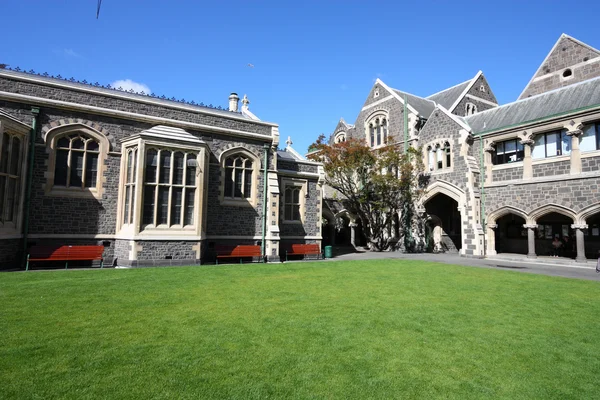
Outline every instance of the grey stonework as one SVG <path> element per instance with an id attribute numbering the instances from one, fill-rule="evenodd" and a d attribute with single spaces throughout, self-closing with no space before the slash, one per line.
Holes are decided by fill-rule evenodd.
<path id="1" fill-rule="evenodd" d="M 187 262 L 193 260 L 199 263 L 199 260 L 196 256 L 197 252 L 193 247 L 198 246 L 198 241 L 153 241 L 145 240 L 143 241 L 136 241 L 135 244 L 138 248 L 137 253 L 137 257 L 138 265 L 145 264 L 150 260 L 154 266 L 158 263 L 163 263 L 167 265 L 172 261 L 182 261 Z"/>
<path id="2" fill-rule="evenodd" d="M 516 166 L 516 167 L 504 169 L 494 170 L 492 172 L 492 181 L 495 182 L 514 180 L 518 180 L 523 178 L 523 166 Z"/>
<path id="3" fill-rule="evenodd" d="M 461 116 L 466 116 L 466 106 L 468 102 L 477 106 L 477 112 L 484 111 L 496 107 L 478 100 L 470 98 L 464 97 L 453 111 L 453 114 Z"/>
<path id="4" fill-rule="evenodd" d="M 582 172 L 587 172 L 600 171 L 600 157 L 585 157 L 587 158 L 582 158 Z"/>
<path id="5" fill-rule="evenodd" d="M 119 265 L 128 265 L 129 261 L 129 256 L 131 249 L 131 240 L 120 240 L 118 239 L 114 241 L 114 248 L 113 252 L 116 264 Z"/>
<path id="6" fill-rule="evenodd" d="M 583 45 L 568 37 L 563 36 L 545 62 L 536 73 L 526 89 L 518 99 L 521 99 L 580 82 L 591 79 L 600 75 L 600 64 L 599 53 Z M 565 80 L 562 76 L 563 71 L 571 66 L 572 76 Z M 574 65 L 586 62 L 586 59 L 591 61 L 596 58 L 595 62 L 590 63 L 579 67 L 573 67 Z M 533 79 L 539 78 L 545 75 L 550 75 L 534 82 Z"/>
<path id="7" fill-rule="evenodd" d="M 301 172 L 314 173 L 318 173 L 318 167 L 315 165 L 286 161 L 279 159 L 278 162 L 278 169 L 281 170 Z"/>
<path id="8" fill-rule="evenodd" d="M 385 111 L 388 115 L 388 142 L 392 143 L 404 140 L 404 116 L 403 105 L 397 99 L 393 98 L 373 107 L 360 112 L 356 120 L 354 129 L 348 131 L 347 137 L 362 140 L 367 140 L 366 131 L 364 127 L 365 123 L 369 118 L 370 116 L 379 111 Z M 368 101 L 364 104 L 367 105 Z"/>
<path id="9" fill-rule="evenodd" d="M 115 110 L 137 113 L 152 116 L 190 122 L 223 128 L 233 129 L 270 136 L 271 128 L 265 125 L 217 116 L 216 115 L 202 114 L 200 110 L 195 112 L 176 109 L 165 106 L 144 103 L 131 99 L 120 99 L 99 93 L 95 94 L 83 92 L 72 89 L 54 87 L 37 83 L 24 82 L 6 77 L 0 77 L 0 91 L 10 92 L 47 99 L 63 101 Z M 141 95 L 139 99 L 146 99 Z"/>
<path id="10" fill-rule="evenodd" d="M 533 178 L 539 177 L 559 175 L 565 175 L 570 173 L 570 161 L 562 161 L 550 163 L 540 164 L 535 164 L 532 166 L 533 174 Z"/>
<path id="11" fill-rule="evenodd" d="M 317 182 L 313 180 L 309 180 L 307 185 L 308 189 L 307 197 L 305 199 L 305 213 L 302 217 L 304 223 L 290 222 L 283 221 L 284 215 L 284 207 L 283 200 L 280 204 L 280 209 L 279 213 L 281 222 L 280 223 L 280 236 L 283 241 L 288 236 L 315 236 L 319 235 L 319 228 L 321 220 L 321 213 L 320 206 L 321 200 Z M 313 210 L 318 210 L 318 213 L 313 212 Z"/>
<path id="12" fill-rule="evenodd" d="M 490 86 L 485 77 L 482 74 L 468 92 L 470 95 L 478 97 L 491 102 L 497 104 L 498 102 Z M 484 91 L 480 90 L 481 85 L 484 85 Z"/>
<path id="13" fill-rule="evenodd" d="M 491 214 L 503 207 L 509 206 L 518 208 L 527 213 L 548 204 L 554 204 L 565 207 L 576 213 L 588 206 L 597 202 L 600 198 L 600 177 L 582 177 L 576 179 L 560 180 L 547 182 L 523 184 L 512 184 L 490 187 L 486 187 L 486 214 Z"/>

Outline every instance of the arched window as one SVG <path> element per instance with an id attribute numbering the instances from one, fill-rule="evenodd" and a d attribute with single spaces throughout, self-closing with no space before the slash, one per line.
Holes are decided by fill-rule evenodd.
<path id="1" fill-rule="evenodd" d="M 388 123 L 387 116 L 381 112 L 376 113 L 378 114 L 372 116 L 366 123 L 366 132 L 368 145 L 372 147 L 378 147 L 383 145 L 387 142 L 388 136 Z"/>
<path id="2" fill-rule="evenodd" d="M 434 147 L 429 146 L 427 150 L 428 150 L 428 168 L 430 172 L 433 171 L 434 171 L 436 162 L 435 163 L 436 154 L 434 149 L 432 148 Z"/>
<path id="3" fill-rule="evenodd" d="M 346 133 L 342 131 L 337 133 L 336 133 L 334 141 L 334 143 L 342 143 L 346 141 Z"/>
<path id="4" fill-rule="evenodd" d="M 300 197 L 301 187 L 295 186 L 287 187 L 284 194 L 284 220 L 291 221 L 301 221 L 300 212 L 300 206 L 301 208 Z"/>
<path id="5" fill-rule="evenodd" d="M 244 149 L 245 150 L 232 150 L 221 155 L 222 178 L 221 201 L 225 203 L 229 203 L 237 205 L 255 205 L 257 200 L 257 182 L 259 177 L 260 161 L 255 155 Z"/>
<path id="6" fill-rule="evenodd" d="M 436 155 L 437 169 L 442 169 L 443 167 L 444 152 L 442 148 L 438 145 L 436 148 Z"/>
<path id="7" fill-rule="evenodd" d="M 101 133 L 85 125 L 77 124 L 59 126 L 49 131 L 45 138 L 50 148 L 46 189 L 47 193 L 70 196 L 85 196 L 92 195 L 97 198 L 101 198 L 102 180 L 105 160 L 109 149 L 108 139 Z"/>
<path id="8" fill-rule="evenodd" d="M 146 152 L 145 163 L 145 172 L 143 192 L 143 202 L 142 223 L 143 227 L 182 227 L 194 224 L 194 213 L 196 190 L 196 154 L 166 149 L 148 148 Z M 135 169 L 134 165 L 128 166 L 127 171 Z M 127 192 L 125 198 L 125 209 L 127 204 Z"/>
<path id="9" fill-rule="evenodd" d="M 470 103 L 466 103 L 465 108 L 465 114 L 466 116 L 473 115 L 476 113 L 477 113 L 477 106 L 474 104 Z"/>
<path id="10" fill-rule="evenodd" d="M 445 142 L 444 145 L 444 149 L 446 156 L 446 163 L 445 167 L 447 168 L 451 167 L 451 151 L 449 142 Z"/>

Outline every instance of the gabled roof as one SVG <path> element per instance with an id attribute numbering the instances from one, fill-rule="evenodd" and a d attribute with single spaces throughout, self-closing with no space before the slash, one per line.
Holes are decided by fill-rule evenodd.
<path id="1" fill-rule="evenodd" d="M 441 105 L 449 111 L 452 112 L 456 107 L 482 74 L 482 71 L 478 71 L 478 73 L 471 79 L 432 95 L 428 96 L 427 99 L 431 100 Z"/>
<path id="2" fill-rule="evenodd" d="M 415 109 L 421 117 L 428 118 L 433 111 L 435 107 L 435 103 L 433 101 L 405 92 L 395 89 L 391 89 L 396 93 L 403 99 L 406 96 L 407 103 Z"/>
<path id="3" fill-rule="evenodd" d="M 519 96 L 519 100 L 524 95 L 527 90 L 534 80 L 542 70 L 546 64 L 551 55 L 555 52 L 560 42 L 564 39 L 568 39 L 591 51 L 596 53 L 600 56 L 600 51 L 585 43 L 580 41 L 575 38 L 568 35 L 563 32 L 552 48 L 546 56 L 525 87 Z"/>
<path id="4" fill-rule="evenodd" d="M 596 106 L 600 107 L 600 77 L 578 83 L 534 96 L 501 106 L 480 112 L 464 118 L 475 134 L 489 132 L 533 122 L 554 116 L 571 113 Z"/>

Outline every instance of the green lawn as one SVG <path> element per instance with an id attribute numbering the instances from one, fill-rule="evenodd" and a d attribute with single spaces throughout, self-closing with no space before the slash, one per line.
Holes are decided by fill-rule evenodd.
<path id="1" fill-rule="evenodd" d="M 191 398 L 380 398 L 501 398 L 580 399 L 600 398 L 600 284 L 595 282 L 413 261 L 376 261 L 263 264 L 119 270 L 58 271 L 0 274 L 0 398 L 55 398 L 168 399 Z"/>

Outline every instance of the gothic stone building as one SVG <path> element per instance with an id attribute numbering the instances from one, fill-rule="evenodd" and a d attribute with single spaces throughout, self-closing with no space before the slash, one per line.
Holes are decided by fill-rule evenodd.
<path id="1" fill-rule="evenodd" d="M 419 206 L 427 220 L 427 241 L 433 242 L 432 251 L 457 251 L 466 256 L 481 256 L 502 253 L 520 253 L 531 257 L 550 254 L 552 238 L 559 237 L 564 243 L 561 255 L 579 260 L 597 257 L 600 241 L 600 51 L 563 33 L 532 78 L 517 101 L 499 106 L 491 88 L 480 71 L 472 79 L 427 97 L 420 97 L 391 88 L 380 80 L 376 80 L 353 125 L 341 120 L 330 137 L 334 142 L 352 138 L 361 139 L 374 148 L 392 143 L 402 149 L 404 145 L 422 148 L 430 183 Z M 347 226 L 354 230 L 357 220 L 326 194 L 323 216 L 330 220 L 344 218 Z M 404 141 L 404 109 L 408 114 L 408 140 Z M 341 236 L 336 239 L 359 241 L 355 233 Z M 324 234 L 330 241 L 336 237 L 335 232 Z"/>
<path id="2" fill-rule="evenodd" d="M 196 264 L 214 259 L 214 247 L 220 244 L 261 244 L 264 236 L 267 259 L 278 260 L 281 251 L 291 242 L 321 242 L 321 197 L 322 169 L 318 163 L 308 161 L 290 147 L 278 151 L 279 133 L 277 124 L 260 121 L 249 109 L 246 97 L 240 112 L 236 93 L 229 96 L 229 110 L 118 90 L 111 88 L 14 70 L 0 69 L 0 267 L 14 268 L 19 265 L 27 248 L 34 245 L 103 244 L 105 264 L 137 266 L 148 265 Z"/>

